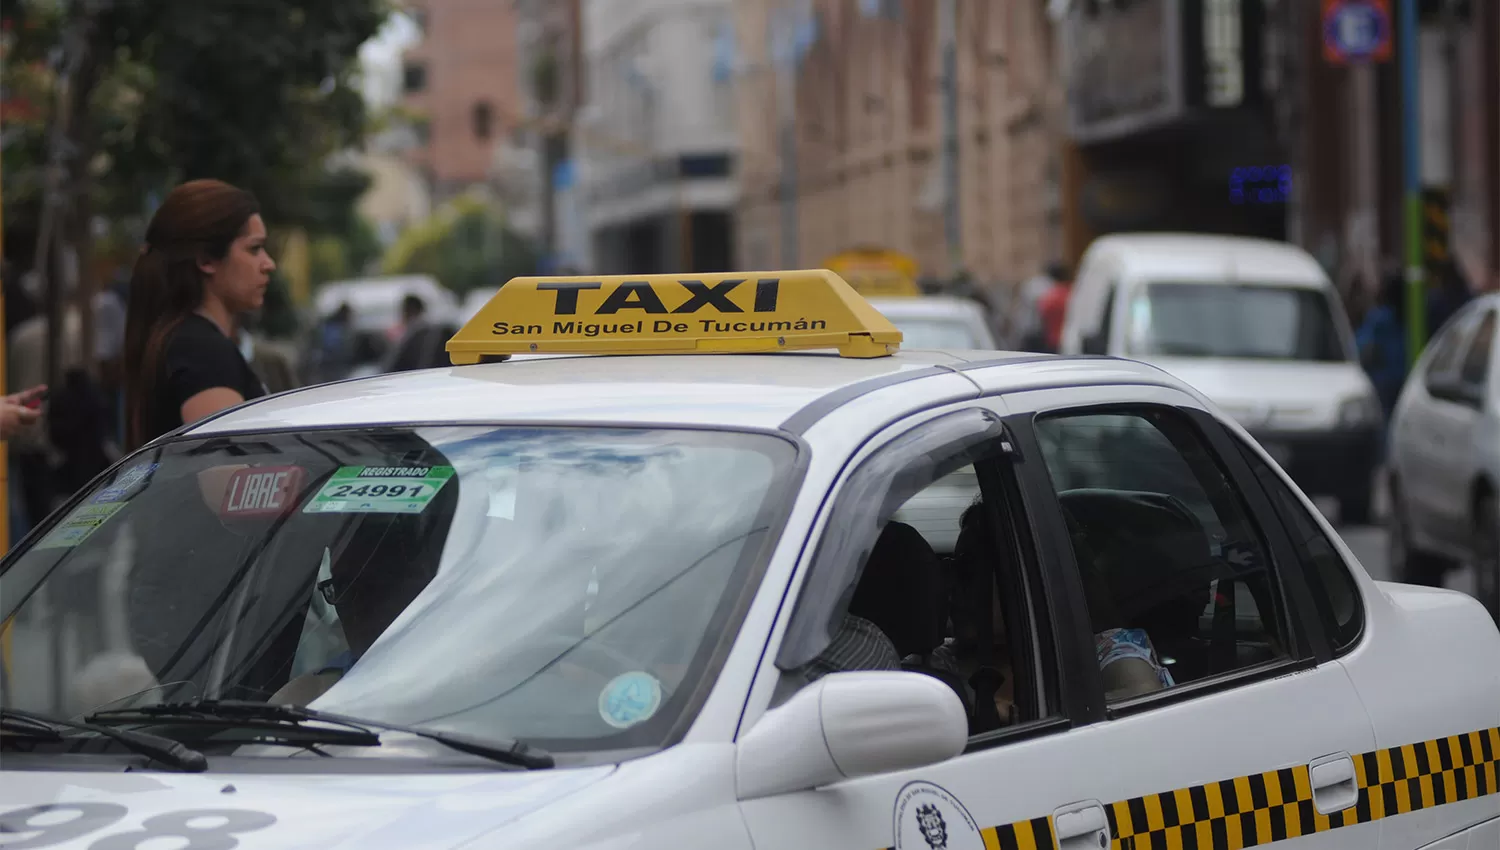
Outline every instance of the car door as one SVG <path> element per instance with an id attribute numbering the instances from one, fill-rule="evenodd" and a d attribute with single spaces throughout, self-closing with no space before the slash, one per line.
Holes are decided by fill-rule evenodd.
<path id="1" fill-rule="evenodd" d="M 1076 573 L 1100 663 L 1086 672 L 1105 707 L 1106 721 L 1090 726 L 1071 798 L 1059 808 L 1103 801 L 1116 847 L 1375 847 L 1380 827 L 1360 805 L 1358 756 L 1375 748 L 1373 727 L 1346 672 L 1335 662 L 1323 633 L 1308 627 L 1313 608 L 1306 578 L 1272 509 L 1216 419 L 1185 393 L 1166 388 L 1100 387 L 1034 391 L 1006 396 L 1017 446 L 1028 462 L 1022 477 L 1032 523 L 1056 529 L 1047 545 L 1064 553 L 1064 568 Z M 1153 689 L 1121 687 L 1107 662 L 1121 651 L 1154 658 L 1168 681 Z"/>
<path id="2" fill-rule="evenodd" d="M 871 538 L 910 498 L 909 469 L 927 469 L 936 482 L 967 462 L 974 468 L 981 495 L 959 518 L 961 535 L 973 531 L 994 544 L 985 561 L 992 584 L 977 590 L 960 580 L 949 596 L 950 645 L 963 671 L 972 650 L 981 662 L 961 680 L 978 689 L 983 671 L 1001 669 L 1009 686 L 974 700 L 969 743 L 960 756 L 932 766 L 848 780 L 810 791 L 740 801 L 748 828 L 758 848 L 1060 848 L 1219 846 L 1338 847 L 1333 837 L 1375 844 L 1379 824 L 1354 822 L 1352 791 L 1355 767 L 1347 754 L 1366 751 L 1374 736 L 1349 684 L 1337 666 L 1325 666 L 1289 624 L 1277 624 L 1289 643 L 1284 655 L 1123 702 L 1105 700 L 1095 621 L 1048 461 L 1035 421 L 1040 411 L 1087 414 L 1100 404 L 1141 401 L 1138 388 L 1034 392 L 896 426 L 866 447 L 833 493 L 822 536 L 848 537 L 852 528 Z M 776 630 L 764 670 L 780 700 L 796 690 L 787 673 L 808 655 L 798 636 L 819 633 L 860 576 L 825 552 L 821 539 L 810 548 L 805 582 L 783 628 Z M 923 429 L 953 428 L 958 416 L 972 418 L 965 457 L 919 439 Z M 1236 558 L 1249 558 L 1248 573 L 1274 574 L 1273 562 L 1254 541 L 1237 540 Z M 1151 411 L 1186 421 L 1193 398 L 1174 391 L 1158 397 Z M 778 703 L 751 697 L 742 734 Z M 1094 457 L 1110 459 L 1109 435 L 1085 444 Z M 1237 505 L 1238 493 L 1221 481 L 1217 501 Z M 1003 719 L 991 727 L 979 716 L 987 704 Z M 1278 616 L 1295 622 L 1289 606 L 1268 602 Z M 949 566 L 970 563 L 961 544 Z M 999 419 L 1017 401 L 1025 412 Z"/>
<path id="3" fill-rule="evenodd" d="M 1478 460 L 1474 438 L 1482 416 L 1496 324 L 1495 309 L 1487 309 L 1465 322 L 1465 333 L 1452 364 L 1428 378 L 1428 391 L 1433 400 L 1428 409 L 1428 425 L 1433 443 L 1428 466 L 1430 492 L 1428 505 L 1434 533 L 1447 540 L 1468 540 L 1472 529 L 1472 487 Z"/>
<path id="4" fill-rule="evenodd" d="M 1074 608 L 1049 606 L 1025 518 L 1013 467 L 1014 448 L 997 411 L 973 403 L 897 421 L 865 445 L 835 486 L 800 570 L 806 573 L 793 604 L 787 605 L 752 691 L 740 737 L 765 721 L 804 684 L 797 672 L 827 643 L 827 630 L 870 586 L 863 566 L 882 560 L 877 544 L 887 527 L 899 524 L 919 532 L 931 554 L 913 560 L 949 565 L 964 559 L 958 538 L 975 535 L 975 510 L 986 515 L 992 548 L 986 566 L 948 587 L 953 639 L 931 655 L 951 655 L 961 689 L 974 684 L 981 668 L 993 674 L 981 700 L 965 695 L 972 733 L 964 755 L 929 767 L 851 779 L 815 790 L 739 800 L 753 843 L 760 848 L 971 848 L 1054 848 L 1051 817 L 1059 801 L 1067 799 L 1068 771 L 1062 771 L 1088 723 L 1102 718 L 1101 707 L 1075 702 L 1061 671 L 1091 658 L 1092 651 L 1070 621 Z M 1092 850 L 1106 827 L 1102 810 L 1088 845 Z M 879 624 L 894 639 L 902 623 Z M 923 618 L 915 603 L 909 613 L 914 622 Z"/>
<path id="5" fill-rule="evenodd" d="M 1415 543 L 1426 548 L 1444 549 L 1443 543 L 1450 541 L 1453 494 L 1445 492 L 1443 468 L 1450 452 L 1447 415 L 1443 411 L 1454 402 L 1445 399 L 1454 384 L 1470 326 L 1463 316 L 1447 324 L 1431 342 L 1431 354 L 1411 378 L 1418 385 L 1408 388 L 1410 395 L 1397 410 L 1399 414 L 1392 446 L 1396 462 L 1397 484 L 1403 510 Z"/>

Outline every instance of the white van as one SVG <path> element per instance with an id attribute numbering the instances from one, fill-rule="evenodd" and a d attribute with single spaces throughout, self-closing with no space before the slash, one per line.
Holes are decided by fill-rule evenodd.
<path id="1" fill-rule="evenodd" d="M 1382 413 L 1373 387 L 1361 366 L 1340 296 L 1318 263 L 1303 250 L 1285 243 L 1237 237 L 1173 234 L 1120 234 L 1099 238 L 1087 249 L 1077 274 L 1062 337 L 1062 353 L 1115 355 L 1154 364 L 1196 386 L 1253 433 L 1307 493 L 1337 497 L 1343 523 L 1368 523 L 1374 471 L 1381 455 Z"/>

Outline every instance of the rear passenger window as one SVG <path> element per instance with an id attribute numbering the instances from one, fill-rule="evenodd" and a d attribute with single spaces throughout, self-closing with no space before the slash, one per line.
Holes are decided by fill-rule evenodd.
<path id="1" fill-rule="evenodd" d="M 1338 551 L 1296 495 L 1271 468 L 1253 452 L 1241 445 L 1241 453 L 1260 481 L 1288 534 L 1310 589 L 1319 619 L 1335 652 L 1347 651 L 1357 642 L 1364 624 L 1362 600 L 1354 577 Z"/>
<path id="2" fill-rule="evenodd" d="M 1283 598 L 1264 544 L 1233 485 L 1193 426 L 1177 412 L 1154 409 L 1039 416 L 1036 429 L 1050 476 L 1065 517 L 1083 581 L 1108 699 L 1114 702 L 1288 658 Z"/>

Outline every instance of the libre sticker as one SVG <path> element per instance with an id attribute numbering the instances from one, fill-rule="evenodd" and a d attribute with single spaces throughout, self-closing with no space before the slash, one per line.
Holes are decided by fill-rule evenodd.
<path id="1" fill-rule="evenodd" d="M 136 494 L 149 479 L 152 473 L 160 466 L 156 463 L 149 463 L 135 466 L 120 474 L 110 486 L 100 491 L 89 501 L 93 504 L 102 504 L 124 502 Z"/>
<path id="2" fill-rule="evenodd" d="M 903 786 L 897 794 L 894 815 L 895 850 L 985 850 L 986 845 L 979 827 L 965 807 L 948 791 L 933 783 L 918 781 Z"/>
<path id="3" fill-rule="evenodd" d="M 367 467 L 351 466 L 339 468 L 304 508 L 304 513 L 364 513 L 409 514 L 421 513 L 431 500 L 455 474 L 452 466 L 412 467 Z"/>
<path id="4" fill-rule="evenodd" d="M 623 674 L 615 678 L 604 688 L 599 697 L 599 711 L 602 718 L 613 727 L 621 729 L 628 728 L 652 717 L 659 708 L 662 700 L 661 683 L 649 673 L 637 671 Z"/>
<path id="5" fill-rule="evenodd" d="M 39 549 L 72 548 L 80 544 L 124 506 L 123 501 L 103 504 L 85 504 L 80 506 L 61 523 L 50 531 L 35 547 Z"/>
<path id="6" fill-rule="evenodd" d="M 239 469 L 235 471 L 225 489 L 225 494 L 220 507 L 220 515 L 224 517 L 276 517 L 294 506 L 304 475 L 303 469 L 296 466 L 274 466 Z"/>

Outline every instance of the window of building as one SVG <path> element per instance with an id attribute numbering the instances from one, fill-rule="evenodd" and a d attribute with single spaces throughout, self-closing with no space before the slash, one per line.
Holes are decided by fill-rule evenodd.
<path id="1" fill-rule="evenodd" d="M 420 63 L 412 63 L 405 65 L 403 72 L 403 90 L 408 93 L 414 93 L 424 91 L 427 86 L 427 70 L 425 65 Z"/>
<path id="2" fill-rule="evenodd" d="M 1067 522 L 1099 652 L 1107 700 L 1117 702 L 1288 658 L 1286 616 L 1272 562 L 1233 485 L 1200 435 L 1185 417 L 1165 408 L 1133 408 L 1128 410 L 1047 415 L 1036 420 L 1036 430 L 1046 465 Z"/>
<path id="3" fill-rule="evenodd" d="M 473 104 L 471 116 L 473 131 L 476 138 L 482 140 L 489 140 L 493 133 L 493 107 L 488 101 L 480 101 Z"/>

